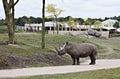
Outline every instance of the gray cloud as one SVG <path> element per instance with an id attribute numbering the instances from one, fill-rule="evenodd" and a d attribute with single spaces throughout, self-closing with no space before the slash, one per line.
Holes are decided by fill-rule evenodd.
<path id="1" fill-rule="evenodd" d="M 101 17 L 112 16 L 116 16 L 120 15 L 120 0 L 46 0 L 46 4 L 50 3 L 58 5 L 57 6 L 57 7 L 62 9 L 65 11 L 59 16 L 70 16 L 68 15 L 75 17 L 80 17 L 85 18 L 92 17 L 90 18 L 99 17 L 97 18 Z M 16 17 L 23 16 L 32 16 L 39 17 L 41 16 L 41 12 L 42 0 L 20 0 L 20 1 L 16 6 Z M 4 13 L 2 5 L 2 0 L 0 2 L 0 17 L 4 17 Z"/>

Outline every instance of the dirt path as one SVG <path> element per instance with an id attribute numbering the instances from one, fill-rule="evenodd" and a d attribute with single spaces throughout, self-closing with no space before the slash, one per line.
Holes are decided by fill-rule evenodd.
<path id="1" fill-rule="evenodd" d="M 106 52 L 101 54 L 103 55 L 107 55 L 111 54 L 115 52 L 112 47 L 111 44 L 107 43 L 103 42 L 105 43 L 101 43 L 93 41 L 91 41 L 98 45 L 106 47 Z"/>
<path id="2" fill-rule="evenodd" d="M 104 43 L 100 44 L 100 43 L 97 45 L 105 46 L 107 48 L 105 53 L 102 53 L 102 55 L 107 55 L 111 54 L 115 52 L 110 44 L 105 44 L 107 43 L 102 44 Z"/>
<path id="3" fill-rule="evenodd" d="M 0 78 L 5 78 L 3 79 L 10 78 L 23 77 L 27 76 L 31 76 L 44 75 L 60 74 L 69 73 L 77 72 L 88 71 L 93 70 L 104 69 L 115 68 L 120 67 L 120 59 L 100 59 L 102 60 L 97 60 L 97 64 L 95 65 L 89 65 L 87 64 L 91 61 L 87 61 L 83 63 L 80 64 L 82 65 L 76 65 L 72 66 L 74 65 L 62 66 L 47 67 L 30 68 L 15 69 L 7 70 L 0 70 Z"/>

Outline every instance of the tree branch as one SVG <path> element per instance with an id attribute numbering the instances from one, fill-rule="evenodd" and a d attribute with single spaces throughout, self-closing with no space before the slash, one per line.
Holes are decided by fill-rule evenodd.
<path id="1" fill-rule="evenodd" d="M 14 6 L 20 1 L 18 0 L 14 3 Z"/>
<path id="2" fill-rule="evenodd" d="M 9 2 L 10 8 L 12 8 L 20 1 L 18 0 L 14 3 L 13 2 L 15 1 L 11 0 L 10 0 L 10 4 Z"/>
<path id="3" fill-rule="evenodd" d="M 8 3 L 10 10 L 13 6 L 14 1 L 13 0 L 9 0 L 9 5 Z"/>
<path id="4" fill-rule="evenodd" d="M 8 0 L 2 0 L 4 9 L 5 15 L 5 21 L 8 16 L 8 12 L 9 14 L 8 9 L 9 5 L 7 1 Z M 6 22 L 7 22 L 7 21 L 6 20 Z"/>

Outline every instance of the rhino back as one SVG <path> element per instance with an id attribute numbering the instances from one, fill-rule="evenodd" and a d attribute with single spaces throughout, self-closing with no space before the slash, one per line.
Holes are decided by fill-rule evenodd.
<path id="1" fill-rule="evenodd" d="M 74 56 L 78 57 L 76 56 L 81 57 L 86 57 L 90 55 L 90 54 L 95 52 L 96 54 L 96 46 L 92 44 L 88 43 L 86 43 L 76 44 L 72 43 L 73 47 L 68 51 L 68 55 L 69 54 L 73 56 Z"/>

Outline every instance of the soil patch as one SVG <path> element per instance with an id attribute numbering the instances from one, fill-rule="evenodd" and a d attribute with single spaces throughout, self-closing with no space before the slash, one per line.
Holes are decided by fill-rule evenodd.
<path id="1" fill-rule="evenodd" d="M 34 66 L 56 66 L 63 65 L 67 65 L 71 64 L 71 60 L 68 58 L 59 56 L 55 53 L 51 52 L 45 52 L 41 51 L 37 53 L 32 55 L 33 56 L 22 56 L 14 54 L 8 53 L 0 53 L 0 69 L 5 69 L 20 68 L 24 68 Z"/>

